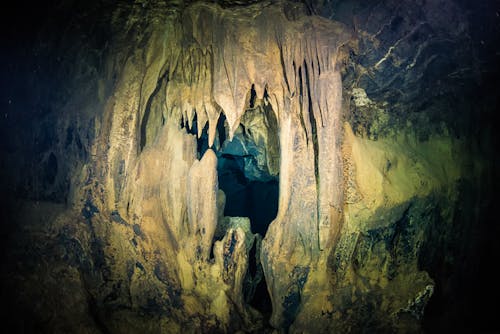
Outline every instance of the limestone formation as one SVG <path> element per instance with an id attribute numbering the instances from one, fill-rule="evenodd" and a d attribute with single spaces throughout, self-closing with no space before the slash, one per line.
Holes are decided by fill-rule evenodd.
<path id="1" fill-rule="evenodd" d="M 177 258 L 177 263 L 168 261 L 178 272 L 183 291 L 196 290 L 196 271 L 191 268 L 203 266 L 209 261 L 217 220 L 216 199 L 217 187 L 216 158 L 212 150 L 206 151 L 200 161 L 196 160 L 195 137 L 184 131 L 193 128 L 196 118 L 197 137 L 202 137 L 202 130 L 208 121 L 208 146 L 213 146 L 220 112 L 226 116 L 230 144 L 240 123 L 252 129 L 255 142 L 266 147 L 270 131 L 279 132 L 280 190 L 278 214 L 263 242 L 262 261 L 273 303 L 272 325 L 278 328 L 289 325 L 293 318 L 287 309 L 298 309 L 299 299 L 288 306 L 291 286 L 298 287 L 292 293 L 300 295 L 308 274 L 316 268 L 322 250 L 328 253 L 340 231 L 343 198 L 341 144 L 342 133 L 341 116 L 342 89 L 338 65 L 338 49 L 350 39 L 349 31 L 339 24 L 317 17 L 309 17 L 299 13 L 292 20 L 285 15 L 282 5 L 266 6 L 262 4 L 230 10 L 222 10 L 215 5 L 197 4 L 187 8 L 180 17 L 161 17 L 168 20 L 166 24 L 153 23 L 149 37 L 127 62 L 115 93 L 108 103 L 105 116 L 110 129 L 103 129 L 96 144 L 102 152 L 94 163 L 96 169 L 105 171 L 104 178 L 96 178 L 106 193 L 102 211 L 116 211 L 151 234 L 151 251 L 167 249 L 168 257 Z M 259 110 L 275 114 L 269 117 L 277 120 L 265 134 L 246 115 Z M 256 163 L 271 175 L 277 175 L 277 152 L 266 150 L 271 155 Z M 260 104 L 256 111 L 244 111 L 249 107 L 247 95 L 252 91 Z M 234 277 L 235 290 L 241 291 L 242 277 Z M 241 312 L 243 301 L 234 301 Z M 292 277 L 281 273 L 298 272 Z M 229 317 L 223 316 L 222 322 L 227 323 Z M 217 294 L 219 302 L 225 299 Z"/>
<path id="2" fill-rule="evenodd" d="M 478 195 L 491 166 L 484 157 L 485 147 L 471 143 L 451 116 L 438 117 L 443 96 L 426 91 L 423 80 L 444 80 L 468 72 L 464 69 L 434 77 L 432 43 L 462 43 L 468 28 L 462 25 L 457 33 L 431 15 L 438 2 L 430 1 L 421 8 L 407 1 L 390 12 L 391 0 L 373 6 L 351 2 L 281 1 L 138 1 L 113 7 L 108 18 L 113 37 L 98 56 L 103 71 L 90 75 L 85 90 L 74 91 L 63 109 L 52 148 L 43 151 L 43 169 L 51 190 L 61 187 L 61 173 L 67 172 L 66 206 L 41 203 L 19 205 L 27 213 L 10 243 L 25 240 L 11 255 L 17 271 L 7 287 L 21 291 L 20 309 L 32 299 L 40 300 L 32 322 L 47 332 L 164 333 L 294 333 L 423 332 L 426 306 L 448 296 L 440 284 L 454 276 L 440 264 L 455 264 L 471 248 L 460 248 L 462 233 L 453 226 L 475 214 L 470 193 Z M 257 221 L 259 208 L 277 208 L 270 223 Z M 455 4 L 450 6 L 446 18 L 464 20 Z M 226 213 L 243 207 L 249 215 Z M 461 204 L 468 203 L 467 215 L 460 216 Z M 33 287 L 38 278 L 44 283 L 41 292 Z M 456 63 L 466 62 L 465 54 L 459 53 Z M 74 122 L 73 107 L 82 109 Z M 66 151 L 71 163 L 59 158 Z M 457 254 L 441 257 L 450 248 Z M 20 250 L 26 248 L 28 260 L 24 260 Z M 253 191 L 235 200 L 237 193 Z M 420 103 L 428 93 L 433 98 Z M 256 204 L 276 199 L 277 203 Z"/>

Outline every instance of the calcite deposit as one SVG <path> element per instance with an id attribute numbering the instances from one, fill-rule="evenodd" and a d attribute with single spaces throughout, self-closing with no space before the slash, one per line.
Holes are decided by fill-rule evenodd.
<path id="1" fill-rule="evenodd" d="M 480 134 L 485 141 L 471 139 L 478 135 L 460 122 L 475 105 L 458 98 L 481 90 L 461 85 L 482 73 L 470 57 L 473 22 L 454 1 L 379 1 L 373 5 L 355 1 L 255 1 L 136 1 L 132 3 L 100 4 L 100 20 L 82 15 L 81 21 L 100 30 L 103 40 L 92 41 L 93 36 L 74 53 L 76 64 L 64 60 L 73 75 L 65 100 L 54 100 L 44 122 L 35 122 L 33 158 L 41 161 L 28 178 L 11 177 L 6 184 L 17 189 L 30 189 L 33 195 L 16 202 L 6 216 L 16 226 L 7 231 L 5 289 L 16 305 L 12 322 L 17 331 L 96 333 L 328 333 L 394 332 L 411 333 L 454 328 L 447 319 L 454 295 L 470 277 L 460 273 L 476 267 L 470 258 L 482 253 L 483 227 L 475 223 L 487 217 L 493 185 L 482 186 L 496 174 L 489 160 L 491 131 Z M 6 154 L 13 167 L 35 163 L 28 158 L 18 159 Z M 451 309 L 449 319 L 459 319 L 465 312 Z M 436 9 L 445 8 L 442 19 L 435 18 Z M 491 108 L 485 92 L 483 109 Z M 18 314 L 31 319 L 25 326 Z M 61 48 L 72 44 L 64 39 Z"/>
<path id="2" fill-rule="evenodd" d="M 243 253 L 242 260 L 231 265 L 239 267 L 229 271 L 224 259 L 224 268 L 214 269 L 210 258 L 217 221 L 217 158 L 210 147 L 198 160 L 196 152 L 196 139 L 208 123 L 208 146 L 213 147 L 218 132 L 217 125 L 221 112 L 225 115 L 229 143 L 250 106 L 251 92 L 255 94 L 254 101 L 264 113 L 272 113 L 277 121 L 271 130 L 279 134 L 279 204 L 277 217 L 271 225 L 262 245 L 262 263 L 273 305 L 272 325 L 278 328 L 289 326 L 294 316 L 288 309 L 298 309 L 303 286 L 309 273 L 316 269 L 321 256 L 329 253 L 340 231 L 343 201 L 341 144 L 342 138 L 341 110 L 342 88 L 338 63 L 339 49 L 349 41 L 352 32 L 340 24 L 318 17 L 307 16 L 297 10 L 293 15 L 285 13 L 284 5 L 269 6 L 260 4 L 234 10 L 223 10 L 216 5 L 196 4 L 189 7 L 179 16 L 158 15 L 157 20 L 152 20 L 151 33 L 127 61 L 114 93 L 106 103 L 105 124 L 96 142 L 97 159 L 91 163 L 93 169 L 104 172 L 103 177 L 96 176 L 96 186 L 89 195 L 94 202 L 94 194 L 100 191 L 105 194 L 102 203 L 96 204 L 102 212 L 118 212 L 123 219 L 137 225 L 148 235 L 146 251 L 166 253 L 165 261 L 178 275 L 183 296 L 191 293 L 200 300 L 206 299 L 208 304 L 216 303 L 228 313 L 245 313 L 241 290 L 250 244 Z M 219 280 L 224 269 L 225 282 L 231 286 L 232 298 L 223 290 L 206 289 Z M 244 236 L 229 231 L 225 238 L 234 244 Z M 230 317 L 217 310 L 216 315 L 224 326 L 228 326 Z M 236 245 L 231 245 L 224 252 L 224 257 L 231 257 Z M 197 132 L 191 135 L 187 130 L 192 129 L 196 118 Z M 269 169 L 273 175 L 278 173 L 275 162 Z M 263 132 L 264 145 L 270 136 Z M 289 272 L 297 272 L 296 276 L 283 275 Z M 246 122 L 249 129 L 257 129 Z"/>

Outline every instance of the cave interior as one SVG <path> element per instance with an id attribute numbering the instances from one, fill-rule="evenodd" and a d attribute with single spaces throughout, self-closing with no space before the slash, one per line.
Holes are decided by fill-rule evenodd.
<path id="1" fill-rule="evenodd" d="M 495 198 L 500 190 L 499 137 L 496 129 L 500 98 L 500 5 L 498 1 L 440 0 L 331 0 L 98 0 L 78 1 L 53 0 L 12 4 L 1 21 L 0 86 L 1 287 L 2 325 L 12 333 L 387 333 L 500 332 L 497 313 L 500 296 L 495 268 L 500 261 L 500 230 Z"/>

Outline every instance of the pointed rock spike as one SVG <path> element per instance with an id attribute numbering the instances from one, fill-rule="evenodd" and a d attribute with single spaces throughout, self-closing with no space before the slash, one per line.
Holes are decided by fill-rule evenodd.
<path id="1" fill-rule="evenodd" d="M 198 112 L 197 117 L 197 135 L 198 139 L 202 137 L 201 136 L 208 120 L 207 112 L 206 109 L 205 105 L 202 105 L 202 106 Z"/>
<path id="2" fill-rule="evenodd" d="M 256 94 L 256 98 L 259 99 L 263 99 L 264 95 L 264 88 L 265 86 L 258 83 L 257 83 L 255 84 L 254 85 L 254 89 Z"/>
<path id="3" fill-rule="evenodd" d="M 217 125 L 220 114 L 221 113 L 217 111 L 210 105 L 206 105 L 206 109 L 208 118 L 208 145 L 210 148 L 213 147 L 214 142 L 217 129 Z"/>

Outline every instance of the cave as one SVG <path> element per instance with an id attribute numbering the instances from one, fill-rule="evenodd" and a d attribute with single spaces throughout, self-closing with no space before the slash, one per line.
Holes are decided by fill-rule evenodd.
<path id="1" fill-rule="evenodd" d="M 224 216 L 239 217 L 248 217 L 250 221 L 251 232 L 259 234 L 258 239 L 265 237 L 269 224 L 276 218 L 279 198 L 279 175 L 273 175 L 273 171 L 269 169 L 268 159 L 277 159 L 272 156 L 279 152 L 279 144 L 277 140 L 273 140 L 273 134 L 277 129 L 277 124 L 272 109 L 255 106 L 255 92 L 252 88 L 249 103 L 250 112 L 247 110 L 247 118 L 253 120 L 246 126 L 241 123 L 232 141 L 226 142 L 226 118 L 222 115 L 219 120 L 218 128 L 220 148 L 217 152 L 218 161 L 217 166 L 219 189 L 225 193 L 225 199 Z M 271 311 L 271 302 L 261 264 L 256 252 L 260 252 L 260 243 L 256 239 L 248 255 L 249 259 L 247 274 L 250 283 L 243 287 L 246 301 L 253 307 L 260 311 L 265 318 L 269 318 Z M 256 140 L 255 132 L 260 129 L 265 128 L 264 136 L 271 140 Z M 270 164 L 278 165 L 279 161 L 275 161 Z M 259 166 L 258 160 L 262 161 Z M 266 141 L 271 146 L 266 145 Z"/>
<path id="2" fill-rule="evenodd" d="M 498 332 L 495 264 L 500 263 L 500 233 L 495 202 L 499 189 L 499 137 L 495 128 L 499 102 L 500 12 L 497 1 L 433 0 L 422 1 L 302 0 L 99 0 L 77 1 L 53 0 L 48 2 L 16 3 L 1 23 L 0 85 L 0 224 L 2 328 L 11 333 L 386 333 Z"/>
<path id="3" fill-rule="evenodd" d="M 240 216 L 249 217 L 251 222 L 252 231 L 261 235 L 265 236 L 268 227 L 272 220 L 276 217 L 278 204 L 278 180 L 270 180 L 250 179 L 246 176 L 242 167 L 245 163 L 241 156 L 235 156 L 228 154 L 222 154 L 218 161 L 219 185 L 226 195 L 226 204 L 224 214 L 227 216 Z"/>
<path id="4" fill-rule="evenodd" d="M 277 124 L 271 109 L 247 111 L 247 118 L 251 117 L 254 122 L 261 123 L 252 125 L 258 129 L 263 124 L 269 124 L 264 135 L 271 138 L 268 143 L 271 147 L 267 149 L 263 136 L 258 144 L 253 136 L 252 126 L 246 128 L 244 124 L 240 124 L 232 141 L 219 140 L 221 147 L 217 152 L 218 160 L 217 166 L 219 187 L 226 195 L 224 216 L 241 216 L 250 218 L 252 232 L 257 233 L 264 237 L 271 222 L 277 215 L 279 191 L 279 175 L 273 175 L 273 171 L 269 170 L 267 159 L 276 159 L 276 155 L 279 151 L 279 144 L 277 140 L 272 141 L 272 133 L 277 131 Z M 251 116 L 252 111 L 265 116 Z M 273 161 L 274 166 L 278 166 L 280 161 Z M 225 122 L 225 118 L 221 117 L 220 122 Z M 259 166 L 258 160 L 262 161 Z"/>

